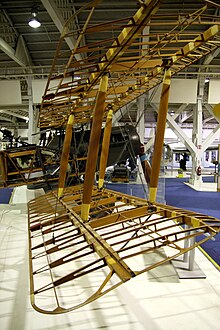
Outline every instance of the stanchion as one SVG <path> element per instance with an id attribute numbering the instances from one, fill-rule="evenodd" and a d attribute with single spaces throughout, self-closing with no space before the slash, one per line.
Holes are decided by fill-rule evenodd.
<path id="1" fill-rule="evenodd" d="M 206 276 L 195 261 L 195 248 L 193 248 L 193 249 L 183 254 L 183 255 L 182 259 L 176 259 L 172 260 L 172 263 L 180 279 L 201 278 L 206 278 Z M 195 244 L 195 238 L 194 236 L 190 238 L 186 238 L 184 241 L 184 248 L 187 249 Z M 185 228 L 189 228 L 189 226 L 185 225 Z"/>

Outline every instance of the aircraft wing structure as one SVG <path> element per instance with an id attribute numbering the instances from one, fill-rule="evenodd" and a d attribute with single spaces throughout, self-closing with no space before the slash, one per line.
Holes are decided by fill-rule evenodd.
<path id="1" fill-rule="evenodd" d="M 161 265 L 186 253 L 213 237 L 220 231 L 220 221 L 212 217 L 173 207 L 156 203 L 153 205 L 142 199 L 106 189 L 100 191 L 94 185 L 89 219 L 88 223 L 81 220 L 80 214 L 83 190 L 83 186 L 66 187 L 62 200 L 58 199 L 56 191 L 50 192 L 29 202 L 30 279 L 31 287 L 31 302 L 34 308 L 43 313 L 54 314 L 67 312 L 83 306 L 89 303 L 114 289 L 120 285 L 141 274 Z M 189 244 L 185 244 L 186 240 Z"/>
<path id="2" fill-rule="evenodd" d="M 100 7 L 103 1 L 93 1 L 80 9 L 66 24 L 59 42 L 42 102 L 39 120 L 39 127 L 59 127 L 65 125 L 70 114 L 74 114 L 76 123 L 90 122 L 93 115 L 94 103 L 100 77 L 106 72 L 110 76 L 105 104 L 105 116 L 110 108 L 115 113 L 121 108 L 156 86 L 162 82 L 164 67 L 168 62 L 171 72 L 171 76 L 174 76 L 213 51 L 219 46 L 219 32 L 220 28 L 217 17 L 209 15 L 207 4 L 194 12 L 178 14 L 162 15 L 157 13 L 162 4 L 160 0 L 145 1 L 140 1 L 140 7 L 132 17 L 96 24 L 92 24 L 93 15 Z M 67 55 L 67 51 L 62 51 L 65 40 L 73 36 L 76 41 L 73 49 L 69 51 L 69 58 L 66 63 L 63 58 Z M 74 21 L 77 15 L 86 15 L 87 18 L 83 27 L 78 32 L 74 28 Z M 196 24 L 200 27 L 200 32 L 196 33 Z M 150 33 L 149 28 L 159 32 Z M 201 26 L 204 31 L 201 33 Z"/>
<path id="3" fill-rule="evenodd" d="M 39 127 L 64 127 L 68 121 L 67 127 L 70 131 L 67 141 L 71 133 L 70 121 L 76 125 L 92 121 L 92 126 L 84 184 L 67 188 L 63 186 L 29 202 L 29 236 L 31 300 L 34 309 L 44 313 L 64 313 L 80 307 L 100 297 L 120 285 L 137 276 L 184 254 L 215 236 L 219 231 L 220 220 L 204 215 L 160 204 L 155 201 L 163 140 L 162 132 L 165 128 L 170 79 L 179 72 L 214 51 L 219 45 L 219 25 L 216 18 L 208 16 L 206 5 L 191 13 L 176 15 L 171 14 L 164 18 L 164 24 L 158 19 L 157 12 L 162 5 L 160 0 L 139 1 L 140 7 L 132 17 L 98 24 L 91 24 L 94 12 L 100 7 L 102 1 L 93 1 L 83 7 L 67 22 L 59 43 L 41 105 L 39 120 Z M 102 119 L 107 118 L 110 122 L 111 112 L 115 113 L 122 107 L 164 81 L 163 85 L 158 120 L 160 140 L 156 139 L 150 185 L 150 201 L 126 195 L 93 185 L 96 167 Z M 66 39 L 74 36 L 76 41 L 69 53 L 69 60 L 63 64 L 63 73 L 59 72 L 64 56 L 62 45 Z M 76 15 L 86 15 L 85 25 L 78 31 L 73 28 Z M 203 32 L 192 33 L 191 27 L 198 24 L 204 28 Z M 69 144 L 64 142 L 63 154 L 68 161 Z M 155 33 L 149 33 L 148 27 L 156 26 Z M 61 158 L 62 171 L 65 175 L 66 169 Z M 103 147 L 106 159 L 107 141 Z M 173 26 L 169 31 L 165 31 L 165 26 Z M 163 32 L 159 32 L 163 24 Z M 82 40 L 87 40 L 85 45 Z"/>

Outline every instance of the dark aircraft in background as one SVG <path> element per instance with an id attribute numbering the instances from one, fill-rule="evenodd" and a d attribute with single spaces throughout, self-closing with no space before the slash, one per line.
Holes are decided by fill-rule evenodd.
<path id="1" fill-rule="evenodd" d="M 13 138 L 13 136 L 8 137 L 8 145 L 7 149 L 0 151 L 0 187 L 16 186 L 26 184 L 32 189 L 42 187 L 47 190 L 56 187 L 59 175 L 60 159 L 64 137 L 64 130 L 59 129 L 54 131 L 46 141 L 44 131 L 39 145 L 31 145 Z M 143 154 L 143 150 L 136 128 L 130 125 L 113 127 L 112 129 L 107 166 L 124 163 L 128 160 L 130 166 L 133 170 L 136 166 L 136 159 L 138 155 Z M 90 131 L 82 128 L 73 131 L 68 170 L 68 184 L 74 184 L 79 183 L 85 171 L 88 147 L 90 135 Z M 13 144 L 18 144 L 22 145 L 13 148 Z M 97 170 L 98 172 L 99 161 L 97 163 Z M 101 142 L 100 147 L 99 156 L 101 152 Z M 10 135 L 8 131 L 6 133 Z"/>

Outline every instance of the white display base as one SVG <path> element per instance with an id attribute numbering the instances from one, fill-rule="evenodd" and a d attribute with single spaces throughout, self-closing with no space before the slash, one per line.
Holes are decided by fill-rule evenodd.
<path id="1" fill-rule="evenodd" d="M 193 269 L 192 269 L 189 268 L 189 263 L 181 260 L 173 260 L 172 263 L 180 279 L 193 279 L 206 278 L 206 276 L 202 270 L 201 270 L 196 262 L 195 261 L 193 265 Z"/>

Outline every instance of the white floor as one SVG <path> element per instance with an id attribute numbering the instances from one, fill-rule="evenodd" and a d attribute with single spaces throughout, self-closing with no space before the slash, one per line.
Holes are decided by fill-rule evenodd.
<path id="1" fill-rule="evenodd" d="M 189 183 L 190 172 L 185 172 L 184 171 L 183 176 L 185 179 L 185 184 L 186 184 L 193 189 L 199 191 L 213 192 L 217 192 L 217 182 L 204 182 L 203 180 L 203 176 L 207 176 L 208 175 L 203 175 L 199 178 L 198 182 L 193 185 Z M 177 178 L 178 176 L 178 170 L 174 169 L 176 170 L 169 171 L 171 170 L 166 170 L 165 177 L 168 178 Z"/>
<path id="2" fill-rule="evenodd" d="M 53 330 L 63 330 L 70 329 L 79 330 L 83 329 L 140 330 L 144 329 L 151 330 L 220 330 L 220 273 L 197 248 L 196 253 L 196 262 L 206 275 L 206 279 L 188 279 L 180 280 L 171 264 L 164 265 L 131 280 L 116 290 L 111 292 L 100 299 L 78 310 L 65 314 L 52 316 L 38 313 L 30 306 L 29 293 L 28 252 L 27 214 L 25 206 L 28 199 L 34 197 L 32 192 L 27 192 L 25 187 L 16 188 L 13 201 L 14 205 L 1 205 L 0 214 L 0 330 Z"/>

